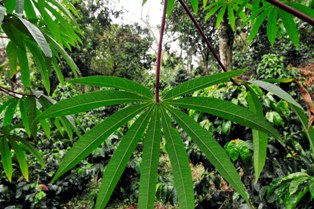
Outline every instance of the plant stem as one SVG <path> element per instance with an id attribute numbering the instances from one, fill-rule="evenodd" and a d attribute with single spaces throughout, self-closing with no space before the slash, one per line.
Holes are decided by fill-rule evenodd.
<path id="1" fill-rule="evenodd" d="M 278 7 L 283 10 L 305 21 L 314 26 L 314 19 L 299 11 L 289 6 L 284 3 L 277 0 L 265 0 L 268 2 L 273 5 Z"/>
<path id="2" fill-rule="evenodd" d="M 158 50 L 157 58 L 156 69 L 156 79 L 155 90 L 155 94 L 156 102 L 158 103 L 160 102 L 159 93 L 160 74 L 161 63 L 162 53 L 162 45 L 164 32 L 165 24 L 166 15 L 167 9 L 167 5 L 168 1 L 166 0 L 164 2 L 163 14 L 161 24 L 160 32 L 160 36 Z"/>
<path id="3" fill-rule="evenodd" d="M 9 95 L 10 96 L 17 98 L 19 98 L 19 97 L 15 95 L 27 96 L 31 96 L 29 97 L 36 96 L 32 94 L 27 94 L 16 92 L 12 90 L 8 89 L 4 87 L 0 86 L 0 91 L 1 91 Z"/>

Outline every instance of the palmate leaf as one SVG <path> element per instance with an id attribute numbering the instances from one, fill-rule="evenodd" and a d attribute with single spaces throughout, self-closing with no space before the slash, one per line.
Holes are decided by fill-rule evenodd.
<path id="1" fill-rule="evenodd" d="M 50 107 L 36 119 L 41 120 L 48 117 L 54 117 L 74 114 L 86 111 L 100 107 L 133 102 L 140 101 L 145 101 L 145 98 L 138 96 L 138 95 L 127 92 L 115 90 L 105 90 L 103 91 L 91 92 L 60 101 L 59 103 Z"/>
<path id="2" fill-rule="evenodd" d="M 253 144 L 253 148 L 254 152 L 253 157 L 253 163 L 255 175 L 255 182 L 256 184 L 265 164 L 266 160 L 267 150 L 268 136 L 267 134 L 258 130 L 252 130 Z M 262 106 L 257 96 L 252 88 L 249 88 L 250 93 L 248 95 L 248 101 L 250 110 L 255 113 L 261 116 L 262 117 L 264 117 L 263 113 Z"/>
<path id="3" fill-rule="evenodd" d="M 247 109 L 227 101 L 222 100 L 213 98 L 193 97 L 189 98 L 184 98 L 167 102 L 169 104 L 176 106 L 192 109 L 199 111 L 204 112 L 218 116 L 248 127 L 265 132 L 277 138 L 280 138 L 278 131 L 271 126 L 265 119 Z"/>
<path id="4" fill-rule="evenodd" d="M 234 70 L 224 73 L 223 73 L 212 75 L 197 78 L 183 83 L 165 93 L 164 97 L 163 95 L 163 100 L 169 100 L 177 97 L 183 95 L 194 92 L 201 89 L 205 88 L 218 83 L 227 81 L 231 78 L 239 75 L 245 72 L 247 70 Z"/>
<path id="5" fill-rule="evenodd" d="M 140 116 L 121 140 L 119 144 L 117 149 L 105 169 L 103 176 L 103 181 L 100 187 L 99 194 L 97 198 L 95 209 L 103 209 L 107 204 L 112 193 L 126 166 L 128 161 L 132 154 L 139 140 L 142 136 L 149 121 L 153 105 L 149 110 Z"/>
<path id="6" fill-rule="evenodd" d="M 123 78 L 116 77 L 110 76 L 89 76 L 89 77 L 73 79 L 68 81 L 68 82 L 76 84 L 82 84 L 101 87 L 110 87 L 120 89 L 136 94 L 147 97 L 147 98 L 151 99 L 153 96 L 149 89 L 131 80 L 130 80 Z"/>
<path id="7" fill-rule="evenodd" d="M 206 156 L 209 161 L 213 164 L 218 171 L 233 187 L 248 203 L 248 196 L 237 172 L 230 160 L 224 149 L 214 140 L 213 136 L 209 134 L 209 132 L 204 129 L 190 117 L 184 113 L 178 110 L 174 109 L 168 106 L 167 109 L 178 123 L 183 129 L 192 139 Z"/>
<path id="8" fill-rule="evenodd" d="M 139 202 L 139 208 L 153 208 L 154 204 L 156 189 L 157 177 L 160 148 L 161 135 L 160 118 L 160 114 L 158 106 L 154 110 L 144 141 L 144 148 L 142 156 L 142 160 L 140 173 L 141 173 L 140 179 Z"/>
<path id="9" fill-rule="evenodd" d="M 111 134 L 118 128 L 127 122 L 135 116 L 144 110 L 148 105 L 134 105 L 136 106 L 131 106 L 124 109 L 112 115 L 106 119 L 89 131 L 84 135 L 75 143 L 71 149 L 65 156 L 59 167 L 59 168 L 54 177 L 53 180 L 54 181 L 66 172 L 72 168 L 83 159 L 86 157 L 106 139 Z"/>
<path id="10" fill-rule="evenodd" d="M 162 124 L 164 135 L 165 135 L 167 152 L 169 156 L 174 177 L 174 182 L 179 203 L 179 207 L 183 209 L 190 209 L 194 208 L 194 195 L 192 178 L 191 173 L 191 168 L 190 170 L 187 154 L 186 152 L 178 130 L 172 127 L 170 118 L 167 114 L 164 109 L 161 109 L 162 117 Z"/>

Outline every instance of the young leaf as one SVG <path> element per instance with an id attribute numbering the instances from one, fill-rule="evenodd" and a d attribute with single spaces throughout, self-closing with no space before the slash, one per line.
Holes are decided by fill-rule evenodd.
<path id="1" fill-rule="evenodd" d="M 160 122 L 160 115 L 158 107 L 155 109 L 149 125 L 148 131 L 144 140 L 144 148 L 142 158 L 140 181 L 139 200 L 139 208 L 148 209 L 154 207 L 154 203 L 156 190 L 157 177 L 158 167 L 158 163 L 160 148 L 161 133 Z"/>
<path id="2" fill-rule="evenodd" d="M 282 99 L 285 100 L 291 104 L 301 109 L 303 109 L 298 102 L 297 102 L 286 92 L 279 87 L 273 84 L 266 82 L 258 80 L 254 80 L 256 81 L 250 81 L 250 83 L 257 85 L 262 88 L 272 93 Z"/>
<path id="3" fill-rule="evenodd" d="M 162 117 L 162 124 L 164 135 L 165 135 L 167 152 L 169 156 L 174 177 L 174 182 L 176 190 L 178 200 L 180 208 L 185 209 L 190 209 L 194 208 L 194 195 L 192 178 L 191 174 L 191 170 L 189 166 L 189 161 L 182 141 L 179 133 L 176 129 L 172 127 L 170 118 L 165 111 L 166 110 L 161 109 Z"/>
<path id="4" fill-rule="evenodd" d="M 34 156 L 38 161 L 41 165 L 43 169 L 45 167 L 45 163 L 39 152 L 37 151 L 31 143 L 22 138 L 18 137 L 17 137 L 19 141 L 20 141 L 23 148 L 24 149 Z"/>
<path id="5" fill-rule="evenodd" d="M 16 99 L 11 103 L 10 103 L 6 109 L 3 121 L 3 126 L 6 126 L 11 125 L 12 120 L 14 116 L 14 112 L 15 113 L 18 102 L 18 99 Z"/>
<path id="6" fill-rule="evenodd" d="M 262 171 L 266 161 L 267 150 L 268 136 L 266 133 L 256 130 L 252 129 L 253 144 L 253 148 L 254 152 L 253 157 L 254 161 L 253 162 L 254 166 L 255 178 L 255 184 L 256 184 Z M 263 113 L 262 106 L 258 98 L 253 89 L 249 88 L 250 94 L 249 92 L 248 97 L 249 109 L 253 112 L 257 114 L 262 117 L 264 116 Z"/>
<path id="7" fill-rule="evenodd" d="M 276 37 L 277 31 L 277 9 L 273 8 L 272 8 L 268 16 L 267 27 L 267 36 L 269 40 L 269 41 L 273 47 L 273 45 Z"/>
<path id="8" fill-rule="evenodd" d="M 235 30 L 235 17 L 232 5 L 229 4 L 228 7 L 228 15 L 229 23 L 233 31 Z"/>
<path id="9" fill-rule="evenodd" d="M 78 140 L 68 152 L 65 156 L 60 165 L 58 170 L 55 175 L 52 181 L 56 181 L 59 177 L 72 168 L 83 159 L 86 157 L 104 141 L 111 134 L 118 128 L 125 123 L 144 110 L 148 105 L 137 105 L 135 106 L 131 106 L 124 109 L 120 111 L 115 113 L 106 119 L 89 131 Z"/>
<path id="10" fill-rule="evenodd" d="M 2 163 L 5 174 L 10 182 L 12 181 L 12 177 L 13 171 L 12 162 L 11 153 L 7 140 L 4 138 L 0 138 L 0 151 Z"/>
<path id="11" fill-rule="evenodd" d="M 29 172 L 24 151 L 21 149 L 20 145 L 17 144 L 14 139 L 10 139 L 9 142 L 14 150 L 14 153 L 18 161 L 20 169 L 26 181 L 30 180 L 29 179 Z"/>
<path id="12" fill-rule="evenodd" d="M 258 115 L 245 108 L 234 104 L 230 102 L 218 99 L 212 98 L 193 97 L 189 98 L 185 98 L 171 101 L 169 104 L 176 106 L 192 109 L 211 114 L 215 115 L 248 127 L 268 133 L 277 138 L 280 138 L 280 136 L 276 129 L 273 128 L 270 124 L 266 122 L 265 118 Z"/>
<path id="13" fill-rule="evenodd" d="M 30 71 L 29 67 L 28 60 L 25 48 L 21 49 L 20 47 L 17 47 L 17 55 L 20 67 L 21 76 L 22 82 L 25 87 L 29 88 L 31 87 L 30 76 Z"/>
<path id="14" fill-rule="evenodd" d="M 168 106 L 167 109 L 174 118 L 183 129 L 192 139 L 206 156 L 209 161 L 213 164 L 218 171 L 233 187 L 248 203 L 248 196 L 238 174 L 236 170 L 230 160 L 224 149 L 218 144 L 210 133 L 204 129 L 190 117 L 182 112 L 178 110 L 174 109 Z"/>
<path id="15" fill-rule="evenodd" d="M 152 108 L 141 115 L 132 126 L 126 134 L 121 140 L 118 147 L 104 171 L 103 176 L 103 181 L 100 187 L 99 193 L 97 199 L 95 209 L 101 209 L 105 208 L 106 204 L 107 204 L 112 193 L 126 166 L 129 159 L 134 151 L 139 140 L 142 136 L 146 128 L 150 118 Z"/>
<path id="16" fill-rule="evenodd" d="M 67 82 L 78 84 L 82 84 L 101 87 L 110 87 L 120 89 L 136 94 L 147 97 L 147 98 L 151 99 L 153 96 L 149 89 L 133 81 L 128 79 L 111 76 L 88 76 L 90 77 L 79 78 L 70 80 Z"/>
<path id="17" fill-rule="evenodd" d="M 227 6 L 228 5 L 226 5 L 222 7 L 219 12 L 217 16 L 216 27 L 216 28 L 220 28 L 219 27 L 223 19 Z"/>
<path id="18" fill-rule="evenodd" d="M 143 101 L 144 99 L 137 95 L 127 92 L 115 90 L 105 90 L 103 91 L 92 92 L 80 95 L 61 101 L 50 107 L 41 114 L 37 119 L 38 120 L 44 119 L 44 118 L 61 116 L 74 114 L 86 111 L 100 107 L 133 102 L 138 101 Z"/>
<path id="19" fill-rule="evenodd" d="M 27 20 L 20 17 L 17 18 L 24 24 L 24 25 L 30 33 L 38 45 L 45 55 L 47 57 L 52 57 L 52 52 L 49 45 L 46 40 L 44 36 L 40 30 L 34 25 Z"/>
<path id="20" fill-rule="evenodd" d="M 202 89 L 215 84 L 227 81 L 231 78 L 239 75 L 245 72 L 247 70 L 235 70 L 224 73 L 216 74 L 197 78 L 183 83 L 177 86 L 165 93 L 164 97 L 163 95 L 163 100 L 168 100 L 186 94 Z"/>
<path id="21" fill-rule="evenodd" d="M 36 116 L 36 101 L 34 97 L 22 97 L 24 98 L 20 99 L 19 105 L 21 114 L 21 116 L 25 130 L 29 137 L 32 135 L 34 136 L 32 137 L 36 137 L 36 127 L 35 125 L 31 125 Z"/>
<path id="22" fill-rule="evenodd" d="M 280 9 L 278 11 L 279 15 L 283 22 L 283 24 L 289 36 L 291 41 L 293 42 L 295 46 L 298 46 L 299 42 L 298 31 L 296 24 L 293 19 L 293 16 L 290 14 Z"/>

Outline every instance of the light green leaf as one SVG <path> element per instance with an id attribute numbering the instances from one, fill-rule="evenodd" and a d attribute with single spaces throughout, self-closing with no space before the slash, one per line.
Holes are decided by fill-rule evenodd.
<path id="1" fill-rule="evenodd" d="M 24 0 L 17 0 L 15 8 L 15 12 L 21 17 L 23 16 L 24 8 Z"/>
<path id="2" fill-rule="evenodd" d="M 170 16 L 173 9 L 174 8 L 175 0 L 168 0 L 167 9 L 167 16 Z"/>
<path id="3" fill-rule="evenodd" d="M 17 52 L 17 48 L 15 44 L 11 41 L 10 41 L 7 46 L 6 48 L 6 52 L 9 59 L 10 73 L 10 78 L 11 78 L 16 74 L 17 70 L 17 55 L 16 57 Z"/>
<path id="4" fill-rule="evenodd" d="M 12 120 L 16 111 L 17 106 L 18 102 L 18 99 L 16 99 L 11 103 L 10 103 L 6 109 L 3 121 L 3 126 L 6 126 L 11 125 Z"/>
<path id="5" fill-rule="evenodd" d="M 21 49 L 20 47 L 17 47 L 17 55 L 20 67 L 21 76 L 22 82 L 25 87 L 29 88 L 31 87 L 30 76 L 30 71 L 29 67 L 28 60 L 25 48 Z"/>
<path id="6" fill-rule="evenodd" d="M 20 108 L 21 116 L 25 130 L 29 138 L 32 134 L 34 138 L 35 136 L 36 138 L 36 126 L 34 125 L 32 125 L 32 121 L 35 119 L 36 115 L 36 102 L 35 97 L 22 97 L 24 98 L 20 99 L 19 106 Z"/>
<path id="7" fill-rule="evenodd" d="M 207 158 L 215 167 L 223 177 L 227 181 L 231 184 L 236 191 L 248 202 L 248 196 L 237 172 L 223 148 L 218 144 L 210 133 L 204 129 L 197 123 L 191 118 L 187 115 L 180 111 L 169 107 L 167 107 L 168 110 L 174 118 L 183 129 L 192 139 L 206 156 Z"/>
<path id="8" fill-rule="evenodd" d="M 115 90 L 106 90 L 102 91 L 92 92 L 77 96 L 61 101 L 50 107 L 41 114 L 37 119 L 38 120 L 44 119 L 44 118 L 61 116 L 74 114 L 94 109 L 99 107 L 106 106 L 135 102 L 136 101 L 143 101 L 143 98 L 137 95 L 127 92 Z"/>
<path id="9" fill-rule="evenodd" d="M 41 165 L 43 169 L 45 167 L 45 163 L 41 155 L 40 154 L 34 147 L 31 143 L 22 138 L 18 138 L 18 139 L 21 143 L 23 147 L 23 149 L 24 149 L 34 156 L 38 161 Z"/>
<path id="10" fill-rule="evenodd" d="M 24 8 L 26 15 L 27 19 L 33 19 L 37 18 L 36 12 L 35 12 L 34 8 L 35 8 L 31 1 L 32 0 L 24 0 Z"/>
<path id="11" fill-rule="evenodd" d="M 62 56 L 70 67 L 75 76 L 78 77 L 78 76 L 80 73 L 80 72 L 77 66 L 73 60 L 59 43 L 54 40 L 53 38 L 48 35 L 46 35 L 47 38 L 49 42 Z"/>
<path id="12" fill-rule="evenodd" d="M 301 109 L 303 109 L 302 108 L 299 103 L 298 103 L 286 92 L 279 87 L 273 84 L 266 82 L 258 80 L 254 81 L 250 81 L 250 83 L 257 85 L 262 88 L 272 93 L 282 99 L 285 100 L 291 104 Z"/>
<path id="13" fill-rule="evenodd" d="M 192 8 L 193 8 L 195 14 L 199 13 L 198 12 L 198 8 L 199 0 L 190 0 L 191 4 L 192 4 Z"/>
<path id="14" fill-rule="evenodd" d="M 294 44 L 296 46 L 298 46 L 299 42 L 298 31 L 296 24 L 293 19 L 293 16 L 290 14 L 280 9 L 278 11 L 279 15 L 282 20 L 284 26 L 288 35 L 289 35 L 290 39 Z"/>
<path id="15" fill-rule="evenodd" d="M 139 200 L 139 208 L 147 209 L 154 207 L 156 188 L 158 167 L 158 163 L 160 148 L 161 133 L 160 120 L 160 115 L 158 107 L 155 109 L 149 125 L 148 131 L 144 140 L 144 148 L 142 158 L 140 181 Z"/>
<path id="16" fill-rule="evenodd" d="M 103 142 L 118 128 L 122 125 L 126 123 L 135 116 L 144 110 L 148 105 L 137 105 L 135 106 L 131 106 L 124 109 L 120 111 L 115 113 L 106 119 L 89 131 L 78 140 L 68 152 L 65 156 L 60 165 L 58 170 L 55 175 L 52 181 L 56 181 L 59 177 L 72 168 L 83 159 L 86 157 Z"/>
<path id="17" fill-rule="evenodd" d="M 60 120 L 61 123 L 68 136 L 71 141 L 73 140 L 73 137 L 72 126 L 68 120 L 64 117 L 61 117 Z"/>
<path id="18" fill-rule="evenodd" d="M 63 3 L 61 3 L 57 0 L 47 0 L 48 2 L 57 8 L 64 14 L 67 16 L 68 16 L 69 19 L 73 19 L 72 15 L 71 14 L 62 4 Z"/>
<path id="19" fill-rule="evenodd" d="M 0 151 L 2 163 L 5 174 L 10 182 L 12 181 L 12 177 L 13 171 L 12 162 L 11 153 L 7 140 L 4 138 L 0 138 Z"/>
<path id="20" fill-rule="evenodd" d="M 110 87 L 124 90 L 132 93 L 141 95 L 151 99 L 153 96 L 149 89 L 133 81 L 123 78 L 116 77 L 112 76 L 89 76 L 89 77 L 73 79 L 68 81 L 68 82 L 78 84 L 82 84 L 101 87 Z"/>
<path id="21" fill-rule="evenodd" d="M 227 81 L 231 78 L 239 75 L 245 72 L 247 70 L 234 70 L 228 72 L 200 77 L 183 83 L 165 93 L 164 97 L 163 95 L 163 100 L 167 100 L 172 99 L 179 96 L 197 91 L 198 90 L 202 89 L 215 84 Z"/>
<path id="22" fill-rule="evenodd" d="M 162 124 L 164 135 L 165 135 L 167 152 L 169 156 L 174 177 L 174 182 L 178 199 L 180 209 L 190 209 L 194 208 L 194 194 L 192 178 L 191 174 L 191 170 L 189 166 L 189 161 L 182 141 L 179 133 L 176 129 L 172 127 L 170 118 L 165 111 L 166 110 L 161 110 L 162 116 Z"/>
<path id="23" fill-rule="evenodd" d="M 110 197 L 128 162 L 128 161 L 137 145 L 138 142 L 142 136 L 146 128 L 150 118 L 152 109 L 151 107 L 150 110 L 147 111 L 140 116 L 125 135 L 121 140 L 118 147 L 105 169 L 103 175 L 103 181 L 100 188 L 97 199 L 95 209 L 101 209 L 105 208 L 105 207 L 108 202 Z"/>
<path id="24" fill-rule="evenodd" d="M 235 30 L 235 17 L 232 5 L 230 3 L 228 6 L 228 15 L 229 23 L 233 31 Z"/>
<path id="25" fill-rule="evenodd" d="M 1 6 L 0 7 L 0 25 L 1 25 L 4 18 L 6 12 L 6 8 Z"/>
<path id="26" fill-rule="evenodd" d="M 252 129 L 253 145 L 253 152 L 254 150 L 253 158 L 255 177 L 255 184 L 256 184 L 263 169 L 266 161 L 267 150 L 268 136 L 266 133 L 256 130 Z M 262 106 L 258 98 L 253 89 L 249 88 L 250 94 L 249 92 L 248 97 L 249 109 L 253 112 L 257 114 L 262 117 L 264 117 L 263 112 Z"/>
<path id="27" fill-rule="evenodd" d="M 55 57 L 53 57 L 52 60 L 52 64 L 57 76 L 60 83 L 61 84 L 65 83 L 64 82 L 64 78 L 63 74 Z"/>
<path id="28" fill-rule="evenodd" d="M 40 124 L 48 139 L 52 138 L 51 137 L 51 131 L 49 123 L 44 119 L 40 121 Z"/>
<path id="29" fill-rule="evenodd" d="M 266 17 L 268 14 L 268 12 L 267 11 L 263 11 L 263 13 L 259 15 L 256 19 L 256 20 L 253 25 L 249 36 L 248 37 L 248 43 L 252 43 L 251 42 L 255 36 L 256 36 L 258 32 L 260 27 L 264 21 Z"/>
<path id="30" fill-rule="evenodd" d="M 4 0 L 4 6 L 6 7 L 7 13 L 10 13 L 11 14 L 14 10 L 16 4 L 16 0 Z"/>
<path id="31" fill-rule="evenodd" d="M 269 41 L 273 47 L 273 45 L 276 37 L 277 31 L 277 9 L 273 8 L 272 8 L 268 16 L 267 27 L 267 36 L 269 40 Z"/>
<path id="32" fill-rule="evenodd" d="M 20 169 L 26 181 L 29 181 L 29 173 L 28 166 L 26 161 L 26 157 L 24 152 L 20 146 L 20 145 L 17 144 L 14 139 L 10 139 L 9 142 L 14 150 L 14 153 L 16 157 L 19 164 Z"/>
<path id="33" fill-rule="evenodd" d="M 309 186 L 309 190 L 311 195 L 311 200 L 313 200 L 314 198 L 314 175 L 311 179 Z"/>
<path id="34" fill-rule="evenodd" d="M 300 4 L 296 2 L 287 2 L 289 1 L 286 2 L 284 3 L 294 8 L 307 15 L 313 18 L 314 18 L 314 9 L 310 7 L 308 7 L 304 5 Z"/>
<path id="35" fill-rule="evenodd" d="M 207 14 L 205 18 L 205 22 L 206 21 L 212 17 L 216 12 L 220 7 L 221 9 L 221 6 L 219 5 L 217 5 L 211 9 L 210 10 Z"/>
<path id="36" fill-rule="evenodd" d="M 253 129 L 259 130 L 272 135 L 277 138 L 280 138 L 280 136 L 276 129 L 275 129 L 262 117 L 254 113 L 247 109 L 227 101 L 211 98 L 195 97 L 190 98 L 186 98 L 175 100 L 167 103 L 177 106 L 186 108 L 193 109 L 215 115 L 237 123 L 241 125 L 249 127 Z"/>
<path id="37" fill-rule="evenodd" d="M 46 57 L 52 58 L 52 52 L 49 45 L 46 40 L 44 36 L 40 30 L 34 25 L 27 20 L 20 17 L 17 18 L 24 24 L 24 25 L 30 33 L 38 45 L 41 50 L 42 50 Z"/>
<path id="38" fill-rule="evenodd" d="M 219 12 L 217 16 L 216 27 L 216 28 L 220 28 L 219 27 L 223 19 L 227 6 L 228 5 L 226 5 L 222 7 Z"/>

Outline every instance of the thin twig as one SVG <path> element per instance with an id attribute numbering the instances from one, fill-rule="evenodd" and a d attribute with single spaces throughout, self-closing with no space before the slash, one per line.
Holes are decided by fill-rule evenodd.
<path id="1" fill-rule="evenodd" d="M 284 3 L 277 0 L 265 0 L 268 2 L 273 5 L 278 7 L 283 10 L 307 22 L 313 26 L 314 26 L 314 19 L 312 17 L 308 16 L 305 14 L 291 7 Z"/>
<path id="2" fill-rule="evenodd" d="M 16 98 L 19 98 L 15 95 L 28 96 L 32 97 L 36 95 L 31 94 L 27 94 L 16 92 L 7 88 L 0 86 L 0 91 L 1 91 L 7 94 Z"/>
<path id="3" fill-rule="evenodd" d="M 155 95 L 156 101 L 158 104 L 160 100 L 159 97 L 159 92 L 160 74 L 161 63 L 162 53 L 162 46 L 164 31 L 165 25 L 166 13 L 167 9 L 167 5 L 168 1 L 166 0 L 164 2 L 164 6 L 162 19 L 160 31 L 160 38 L 159 42 L 158 51 L 156 67 L 156 78 L 155 91 Z"/>

